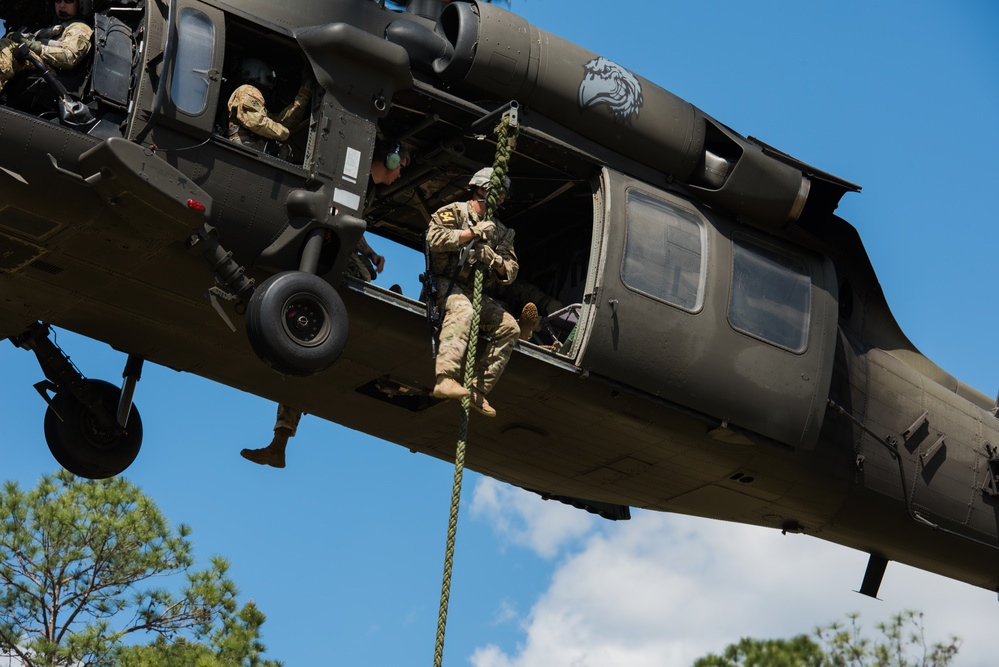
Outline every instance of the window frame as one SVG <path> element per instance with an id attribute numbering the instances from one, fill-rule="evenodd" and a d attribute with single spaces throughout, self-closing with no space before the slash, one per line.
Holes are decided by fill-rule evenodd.
<path id="1" fill-rule="evenodd" d="M 178 51 L 170 80 L 170 99 L 176 111 L 191 117 L 201 116 L 208 108 L 214 86 L 211 78 L 215 61 L 215 55 L 218 47 L 217 30 L 212 18 L 198 7 L 184 6 L 179 10 L 177 19 Z M 184 98 L 193 89 L 192 82 L 204 88 L 200 108 L 193 110 L 188 107 Z M 189 36 L 193 27 L 201 28 L 207 26 L 209 39 L 203 39 L 204 32 L 194 39 L 193 44 L 198 48 L 191 48 Z M 204 69 L 198 69 L 197 65 L 202 63 L 193 61 L 194 55 L 207 56 Z M 184 29 L 191 19 L 198 22 Z"/>
<path id="2" fill-rule="evenodd" d="M 731 328 L 737 332 L 796 355 L 804 355 L 808 352 L 815 304 L 813 293 L 814 279 L 809 262 L 799 255 L 783 248 L 746 234 L 734 234 L 731 240 L 732 257 L 729 296 L 726 312 L 726 318 Z M 800 346 L 792 347 L 789 340 L 781 341 L 778 336 L 746 326 L 746 322 L 737 323 L 733 318 L 733 308 L 736 302 L 737 289 L 743 282 L 737 280 L 738 264 L 741 252 L 750 254 L 745 256 L 764 260 L 783 259 L 780 263 L 785 270 L 785 276 L 790 272 L 804 281 L 806 288 L 804 309 L 796 308 L 793 303 L 782 303 L 769 298 L 767 301 L 781 307 L 794 309 L 788 312 L 800 312 L 802 325 L 798 327 Z M 793 288 L 802 284 L 802 280 L 797 280 L 792 283 L 786 283 L 786 287 Z M 765 312 L 761 309 L 756 309 L 756 313 Z M 793 262 L 797 267 L 789 266 Z M 746 298 L 754 298 L 753 294 Z M 757 265 L 765 268 L 764 264 Z M 776 263 L 771 261 L 770 266 Z"/>
<path id="3" fill-rule="evenodd" d="M 709 251 L 707 223 L 699 211 L 689 206 L 645 191 L 639 188 L 629 187 L 625 189 L 625 230 L 619 279 L 626 289 L 687 313 L 696 314 L 703 310 L 706 298 Z M 629 248 L 641 237 L 646 243 L 650 237 L 642 234 L 633 225 L 638 210 L 635 204 L 636 200 L 642 200 L 646 211 L 653 206 L 676 212 L 672 216 L 665 210 L 666 223 L 679 220 L 691 223 L 696 226 L 696 234 L 690 234 L 698 239 L 700 253 L 694 300 L 692 306 L 677 300 L 671 300 L 663 293 L 653 293 L 636 284 L 633 276 L 629 283 L 629 257 L 636 259 L 638 255 L 629 255 Z M 676 267 L 677 263 L 673 264 L 650 262 L 663 268 Z M 689 230 L 679 229 L 678 225 L 669 226 L 681 233 Z M 664 258 L 669 259 L 669 253 L 664 253 Z"/>

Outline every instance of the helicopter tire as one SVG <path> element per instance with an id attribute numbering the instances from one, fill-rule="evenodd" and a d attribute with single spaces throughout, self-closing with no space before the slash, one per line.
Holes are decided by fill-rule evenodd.
<path id="1" fill-rule="evenodd" d="M 132 405 L 124 432 L 118 433 L 109 432 L 91 412 L 69 391 L 60 391 L 53 397 L 44 417 L 44 433 L 50 451 L 59 464 L 74 475 L 91 479 L 102 479 L 116 476 L 128 468 L 138 454 L 143 436 L 141 419 L 137 409 Z M 116 415 L 121 391 L 117 386 L 100 380 L 87 380 L 100 394 L 100 400 L 110 415 Z"/>
<path id="2" fill-rule="evenodd" d="M 315 375 L 330 367 L 339 357 L 345 347 L 348 335 L 348 320 L 342 299 L 333 287 L 317 275 L 301 271 L 288 271 L 271 276 L 255 289 L 247 307 L 246 318 L 247 335 L 252 348 L 264 362 L 282 374 L 294 376 L 308 376 Z"/>

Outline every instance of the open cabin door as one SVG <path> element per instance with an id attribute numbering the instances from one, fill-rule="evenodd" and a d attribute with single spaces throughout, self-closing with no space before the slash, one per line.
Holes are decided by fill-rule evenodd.
<path id="1" fill-rule="evenodd" d="M 584 369 L 730 424 L 735 429 L 718 431 L 719 437 L 742 441 L 756 433 L 792 446 L 813 446 L 821 425 L 832 372 L 837 320 L 837 287 L 831 260 L 754 230 L 676 196 L 604 168 L 600 186 L 605 213 L 599 261 L 588 297 L 591 303 L 577 363 Z"/>

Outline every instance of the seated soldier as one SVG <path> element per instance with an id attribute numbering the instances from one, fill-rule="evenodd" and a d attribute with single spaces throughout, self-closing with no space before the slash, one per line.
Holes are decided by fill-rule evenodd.
<path id="1" fill-rule="evenodd" d="M 19 72 L 34 68 L 27 59 L 19 59 L 14 51 L 22 44 L 47 66 L 59 70 L 71 70 L 90 51 L 93 32 L 92 27 L 85 22 L 79 7 L 80 0 L 55 0 L 54 11 L 57 23 L 48 28 L 32 33 L 14 32 L 10 33 L 0 41 L 0 90 Z"/>
<path id="2" fill-rule="evenodd" d="M 498 284 L 490 290 L 490 295 L 502 302 L 512 314 L 521 313 L 518 322 L 520 330 L 519 340 L 530 340 L 533 334 L 541 329 L 541 320 L 564 306 L 560 302 L 547 294 L 536 285 L 526 280 L 519 279 L 515 282 L 508 284 Z"/>
<path id="3" fill-rule="evenodd" d="M 240 86 L 233 92 L 228 101 L 228 128 L 226 136 L 229 140 L 264 151 L 268 139 L 284 143 L 308 112 L 312 93 L 312 75 L 308 67 L 296 97 L 287 107 L 275 114 L 269 113 L 266 106 L 266 95 L 271 95 L 277 77 L 275 72 L 264 62 L 255 58 L 244 58 L 240 68 Z"/>

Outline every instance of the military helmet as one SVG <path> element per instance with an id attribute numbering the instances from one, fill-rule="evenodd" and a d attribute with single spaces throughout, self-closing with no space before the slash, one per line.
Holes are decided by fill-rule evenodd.
<path id="1" fill-rule="evenodd" d="M 494 169 L 491 167 L 486 167 L 477 171 L 472 177 L 469 182 L 469 186 L 476 187 L 481 187 L 488 190 L 490 186 L 490 181 L 492 177 Z M 504 177 L 504 190 L 509 194 L 511 187 L 511 182 L 509 177 Z"/>
<path id="2" fill-rule="evenodd" d="M 94 0 L 77 0 L 77 9 L 76 18 L 91 18 L 94 13 Z M 49 2 L 52 13 L 56 13 L 53 2 Z M 58 18 L 58 14 L 56 14 L 56 18 Z"/>
<path id="3" fill-rule="evenodd" d="M 276 74 L 271 67 L 261 60 L 251 57 L 243 59 L 240 68 L 240 81 L 244 83 L 252 83 L 272 90 L 276 81 Z"/>

